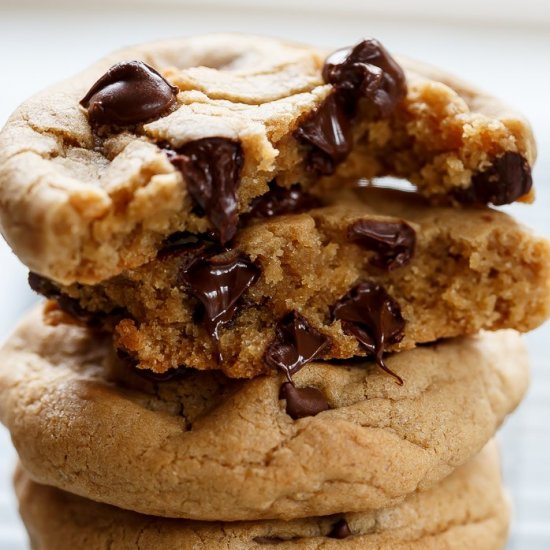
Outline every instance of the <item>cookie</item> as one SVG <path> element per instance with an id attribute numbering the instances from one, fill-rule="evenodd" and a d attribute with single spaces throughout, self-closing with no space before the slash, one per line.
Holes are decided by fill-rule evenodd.
<path id="1" fill-rule="evenodd" d="M 0 418 L 10 431 L 23 465 L 35 480 L 98 501 L 152 515 L 219 521 L 301 518 L 394 506 L 410 493 L 433 486 L 480 451 L 504 419 L 519 404 L 528 383 L 527 357 L 519 335 L 511 330 L 448 341 L 391 356 L 386 365 L 405 381 L 401 386 L 371 363 L 310 363 L 294 375 L 294 387 L 281 375 L 263 376 L 247 381 L 230 379 L 218 372 L 181 369 L 168 380 L 149 380 L 131 366 L 110 356 L 109 345 L 78 326 L 42 324 L 39 308 L 28 316 L 0 351 Z"/>
<path id="2" fill-rule="evenodd" d="M 90 501 L 55 489 L 34 483 L 22 469 L 17 470 L 15 482 L 22 516 L 35 550 L 58 550 L 62 548 L 86 548 L 90 550 L 105 548 L 116 550 L 139 548 L 143 550 L 213 550 L 221 548 L 229 550 L 282 548 L 305 549 L 409 550 L 450 549 L 500 550 L 504 548 L 508 530 L 510 511 L 507 497 L 501 486 L 498 453 L 494 444 L 490 444 L 477 456 L 429 491 L 415 493 L 395 507 L 377 511 L 353 513 L 329 517 L 298 520 L 287 522 L 273 521 L 238 523 L 206 523 L 148 517 Z"/>
<path id="3" fill-rule="evenodd" d="M 177 233 L 152 262 L 96 285 L 72 285 L 64 288 L 33 273 L 30 278 L 31 286 L 43 294 L 58 301 L 58 307 L 80 320 L 113 332 L 115 347 L 131 356 L 140 368 L 161 372 L 184 365 L 199 369 L 222 369 L 229 377 L 249 377 L 275 369 L 299 369 L 294 357 L 280 358 L 281 345 L 297 346 L 300 335 L 314 339 L 313 346 L 302 362 L 316 358 L 343 359 L 361 355 L 378 357 L 383 367 L 382 351 L 412 349 L 416 344 L 475 333 L 482 329 L 512 328 L 524 332 L 539 326 L 550 314 L 550 245 L 504 214 L 490 209 L 434 207 L 410 193 L 372 188 L 345 191 L 324 197 L 324 206 L 319 206 L 317 198 L 294 189 L 292 194 L 275 187 L 255 208 L 245 227 L 240 230 L 230 251 L 207 238 Z M 305 212 L 271 216 L 275 213 L 307 208 Z M 54 308 L 50 320 L 57 323 L 61 313 Z"/>
<path id="4" fill-rule="evenodd" d="M 285 188 L 299 182 L 305 189 L 339 182 L 327 176 L 372 177 L 392 174 L 412 180 L 425 195 L 454 201 L 498 204 L 532 199 L 531 167 L 536 156 L 532 132 L 523 118 L 489 96 L 439 71 L 403 59 L 400 65 L 377 40 L 366 40 L 353 47 L 333 53 L 265 37 L 241 35 L 209 35 L 133 47 L 113 53 L 83 72 L 31 98 L 13 114 L 0 136 L 0 229 L 18 256 L 34 271 L 62 283 L 96 283 L 152 260 L 162 242 L 175 231 L 213 232 L 222 246 L 234 237 L 240 215 L 248 211 L 254 199 L 266 193 L 273 179 Z"/>

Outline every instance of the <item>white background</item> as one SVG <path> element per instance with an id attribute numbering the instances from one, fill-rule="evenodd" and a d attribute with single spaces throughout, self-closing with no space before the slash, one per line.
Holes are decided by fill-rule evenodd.
<path id="1" fill-rule="evenodd" d="M 540 156 L 535 172 L 539 201 L 533 206 L 516 205 L 507 209 L 539 231 L 550 235 L 550 0 L 499 1 L 464 0 L 455 3 L 432 0 L 391 0 L 372 2 L 361 0 L 314 1 L 280 0 L 276 2 L 205 0 L 201 2 L 129 0 L 123 1 L 52 2 L 0 1 L 0 125 L 21 101 L 37 90 L 80 69 L 110 50 L 136 42 L 195 33 L 219 31 L 243 31 L 272 34 L 321 45 L 337 47 L 355 42 L 362 36 L 376 36 L 392 50 L 442 66 L 502 97 L 525 112 L 532 122 L 539 141 Z M 515 501 L 515 519 L 509 550 L 546 550 L 550 548 L 550 355 L 550 329 L 547 325 L 527 337 L 534 367 L 532 388 L 526 401 L 502 431 L 505 478 Z M 0 339 L 5 337 L 20 315 L 35 300 L 26 286 L 26 272 L 2 241 L 0 245 Z M 0 427 L 0 550 L 18 550 L 26 548 L 26 538 L 17 518 L 16 506 L 11 493 L 10 477 L 15 459 L 7 433 Z"/>

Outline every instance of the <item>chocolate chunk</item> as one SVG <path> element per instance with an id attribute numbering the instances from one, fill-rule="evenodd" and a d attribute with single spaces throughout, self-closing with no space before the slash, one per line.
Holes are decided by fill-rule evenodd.
<path id="1" fill-rule="evenodd" d="M 309 116 L 294 133 L 295 138 L 309 147 L 306 163 L 307 170 L 319 175 L 330 175 L 335 171 L 336 165 L 343 161 L 350 153 L 353 142 L 350 117 L 346 111 L 345 100 L 340 94 L 332 93 L 325 100 L 316 111 Z"/>
<path id="2" fill-rule="evenodd" d="M 193 234 L 186 232 L 178 232 L 169 236 L 162 244 L 157 254 L 157 259 L 162 259 L 176 254 L 180 255 L 186 253 L 194 257 L 201 252 L 208 250 L 215 250 L 219 252 L 224 251 L 209 239 L 207 235 Z"/>
<path id="3" fill-rule="evenodd" d="M 374 39 L 365 39 L 354 47 L 338 50 L 328 57 L 324 64 L 323 75 L 326 82 L 332 84 L 336 91 L 346 97 L 348 102 L 352 103 L 358 101 L 362 97 L 369 99 L 376 107 L 382 117 L 386 117 L 393 111 L 395 107 L 406 95 L 406 82 L 405 75 L 402 69 L 380 42 Z"/>
<path id="4" fill-rule="evenodd" d="M 78 320 L 92 328 L 98 328 L 102 326 L 108 314 L 101 312 L 92 312 L 82 307 L 77 299 L 65 295 L 51 280 L 30 271 L 28 277 L 28 282 L 31 289 L 49 299 L 55 300 L 61 310 Z M 108 315 L 121 315 L 122 311 L 118 308 Z"/>
<path id="5" fill-rule="evenodd" d="M 113 66 L 94 84 L 79 104 L 88 109 L 89 122 L 94 126 L 105 125 L 115 125 L 120 126 L 133 125 L 158 118 L 164 114 L 175 104 L 178 88 L 172 85 L 159 74 L 155 69 L 140 61 L 120 62 Z"/>
<path id="6" fill-rule="evenodd" d="M 239 251 L 234 250 L 219 256 L 211 256 L 200 254 L 191 261 L 184 264 L 180 272 L 181 281 L 191 294 L 199 300 L 203 306 L 202 317 L 202 323 L 211 336 L 215 348 L 216 358 L 218 362 L 222 360 L 219 344 L 219 330 L 232 321 L 242 302 L 243 295 L 257 280 L 261 272 L 260 267 Z"/>
<path id="7" fill-rule="evenodd" d="M 410 225 L 402 221 L 394 222 L 364 219 L 356 221 L 349 226 L 347 233 L 349 239 L 367 249 L 376 252 L 376 256 L 370 261 L 376 266 L 390 271 L 396 268 L 407 265 L 413 257 L 416 243 L 416 232 Z"/>
<path id="8" fill-rule="evenodd" d="M 307 363 L 319 357 L 321 353 L 328 343 L 328 338 L 311 326 L 305 318 L 294 310 L 277 323 L 275 338 L 269 345 L 264 356 L 264 361 L 269 367 L 278 369 L 285 373 L 287 379 L 291 382 L 291 376 L 297 372 Z"/>
<path id="9" fill-rule="evenodd" d="M 295 184 L 288 188 L 280 187 L 271 182 L 269 192 L 253 200 L 249 211 L 246 216 L 247 219 L 254 218 L 268 218 L 281 215 L 306 211 L 321 206 L 321 201 L 316 197 L 302 190 L 299 184 Z"/>
<path id="10" fill-rule="evenodd" d="M 510 204 L 530 191 L 532 187 L 532 180 L 531 169 L 526 159 L 518 153 L 508 152 L 495 160 L 488 169 L 473 176 L 471 188 L 458 191 L 456 195 L 461 202 L 500 205 Z"/>
<path id="11" fill-rule="evenodd" d="M 188 143 L 176 151 L 167 150 L 168 156 L 172 163 L 182 172 L 190 193 L 217 231 L 220 242 L 224 244 L 233 238 L 236 232 L 238 221 L 238 209 L 237 190 L 240 183 L 240 176 L 244 161 L 244 155 L 240 143 L 223 138 L 205 138 Z"/>
<path id="12" fill-rule="evenodd" d="M 340 320 L 345 333 L 354 336 L 373 357 L 379 367 L 396 378 L 399 383 L 403 383 L 402 379 L 385 365 L 383 356 L 386 345 L 396 344 L 403 339 L 405 323 L 399 305 L 386 291 L 383 287 L 371 282 L 364 282 L 357 285 L 346 295 L 337 302 L 333 308 L 333 317 Z"/>
<path id="13" fill-rule="evenodd" d="M 352 535 L 352 533 L 346 520 L 343 518 L 336 523 L 328 535 L 329 538 L 344 539 Z"/>
<path id="14" fill-rule="evenodd" d="M 286 411 L 289 416 L 295 420 L 301 418 L 310 416 L 314 416 L 321 412 L 329 409 L 328 403 L 322 392 L 316 388 L 310 387 L 298 388 L 291 382 L 284 382 L 280 388 L 279 399 L 286 399 Z"/>
<path id="15" fill-rule="evenodd" d="M 258 544 L 267 544 L 271 545 L 280 544 L 288 541 L 287 540 L 280 537 L 274 537 L 260 536 L 252 538 L 254 539 L 252 540 Z"/>

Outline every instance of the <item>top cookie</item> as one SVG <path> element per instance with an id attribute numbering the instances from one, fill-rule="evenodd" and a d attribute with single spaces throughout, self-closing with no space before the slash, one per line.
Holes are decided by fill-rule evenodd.
<path id="1" fill-rule="evenodd" d="M 239 35 L 210 35 L 128 48 L 106 57 L 79 75 L 42 92 L 22 105 L 11 117 L 0 136 L 0 229 L 16 253 L 31 269 L 62 283 L 95 283 L 153 259 L 160 243 L 174 231 L 214 232 L 220 241 L 229 241 L 235 232 L 240 214 L 247 211 L 252 199 L 266 192 L 272 179 L 284 187 L 298 182 L 305 186 L 319 185 L 327 174 L 370 177 L 391 174 L 411 179 L 423 194 L 461 201 L 499 204 L 532 198 L 530 168 L 536 155 L 533 138 L 527 123 L 496 100 L 440 72 L 403 59 L 401 68 L 376 40 L 365 40 L 354 48 L 337 52 L 326 60 L 327 52 L 268 38 Z"/>

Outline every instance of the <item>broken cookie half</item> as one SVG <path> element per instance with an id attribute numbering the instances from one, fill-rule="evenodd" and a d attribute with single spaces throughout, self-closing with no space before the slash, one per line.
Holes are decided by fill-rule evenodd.
<path id="1" fill-rule="evenodd" d="M 411 349 L 417 344 L 489 330 L 511 328 L 524 332 L 537 328 L 550 314 L 550 247 L 547 241 L 536 236 L 505 214 L 489 208 L 434 207 L 415 194 L 374 188 L 357 188 L 324 195 L 322 200 L 275 188 L 256 205 L 230 246 L 222 246 L 209 236 L 177 233 L 168 238 L 154 260 L 96 285 L 60 285 L 40 275 L 30 274 L 32 288 L 52 300 L 46 316 L 54 324 L 70 315 L 86 325 L 111 332 L 116 348 L 140 368 L 162 374 L 183 365 L 203 370 L 222 369 L 229 377 L 246 378 L 279 369 L 288 379 L 307 362 L 320 359 L 346 359 L 358 356 L 372 357 L 385 371 L 384 352 Z"/>
<path id="2" fill-rule="evenodd" d="M 526 121 L 493 98 L 437 70 L 391 56 L 377 40 L 369 39 L 333 53 L 268 38 L 242 35 L 210 35 L 132 47 L 110 55 L 82 73 L 35 96 L 15 111 L 0 135 L 0 229 L 16 253 L 30 269 L 57 282 L 95 284 L 152 261 L 169 236 L 179 231 L 210 235 L 219 246 L 232 245 L 239 225 L 257 199 L 270 191 L 270 184 L 289 190 L 298 182 L 302 189 L 318 190 L 321 195 L 343 176 L 367 178 L 392 175 L 412 180 L 420 193 L 437 201 L 499 205 L 532 198 L 531 167 L 536 157 L 532 133 Z"/>

